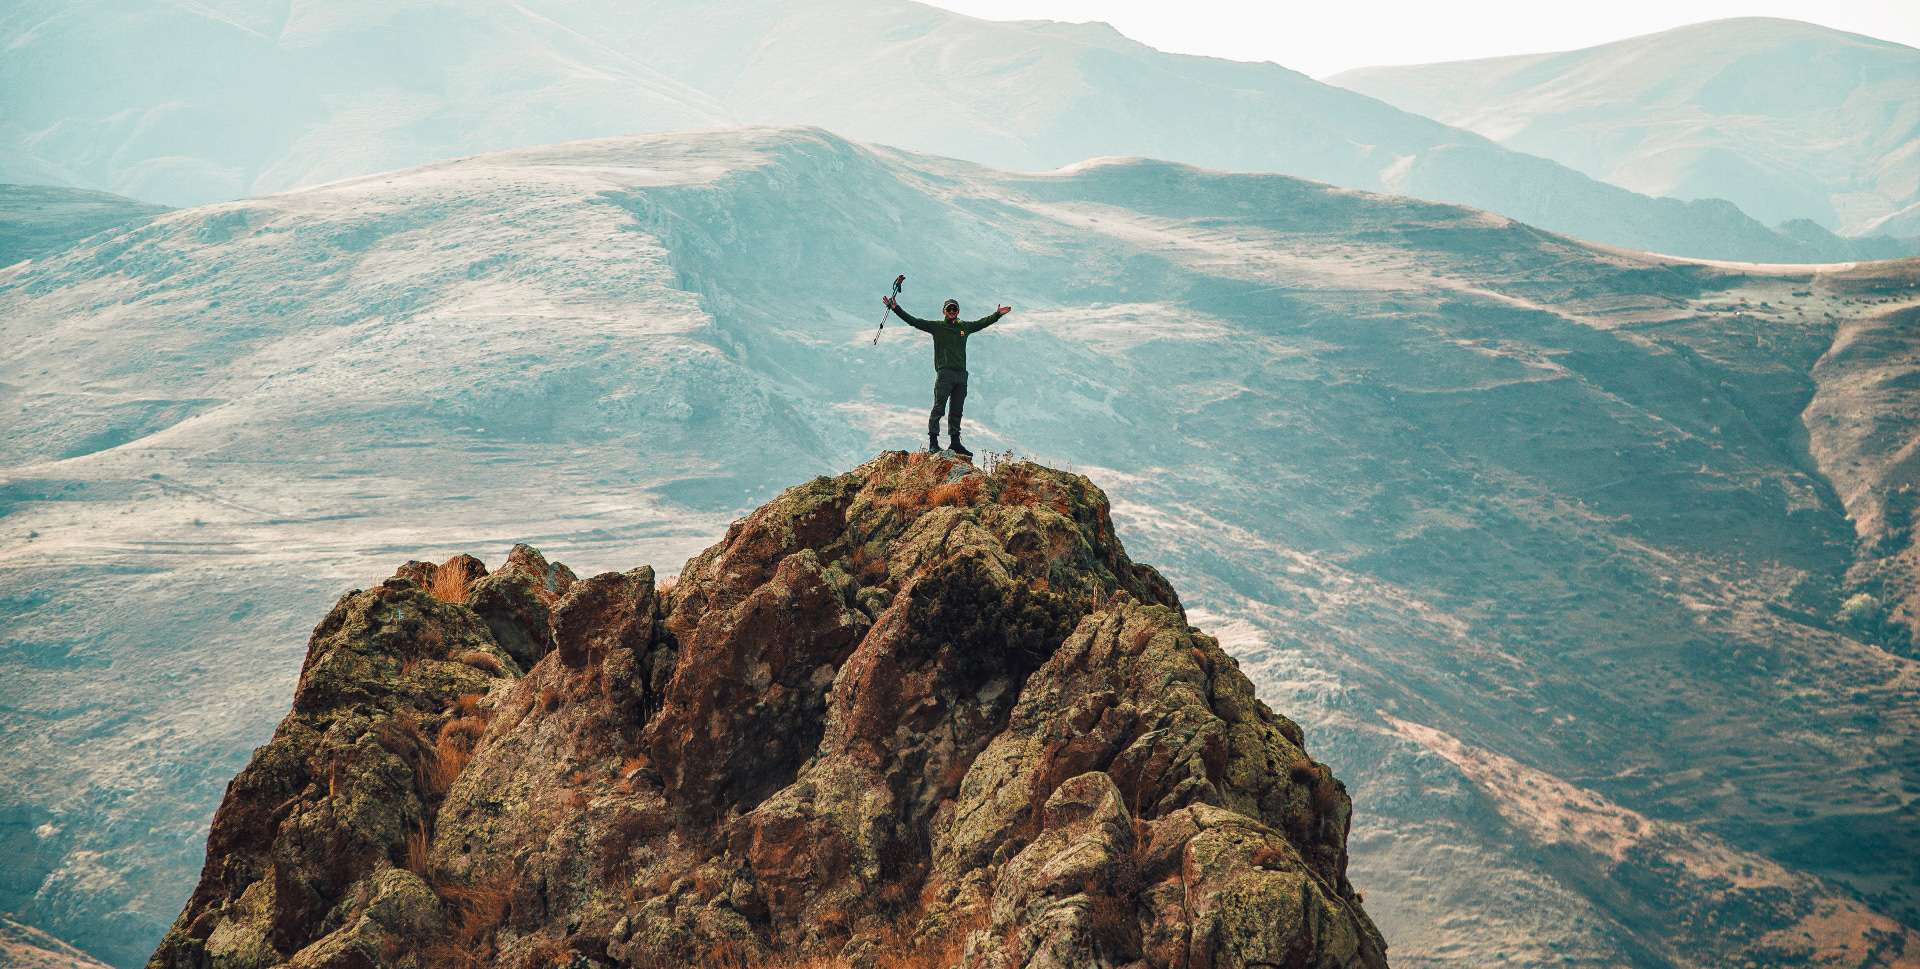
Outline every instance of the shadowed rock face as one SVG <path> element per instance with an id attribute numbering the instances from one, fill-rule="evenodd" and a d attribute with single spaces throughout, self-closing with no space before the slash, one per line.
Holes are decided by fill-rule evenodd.
<path id="1" fill-rule="evenodd" d="M 976 966 L 1385 966 L 1384 945 L 1345 876 L 1350 803 L 1343 785 L 1305 754 L 1300 728 L 1268 708 L 1213 638 L 1188 625 L 1173 589 L 1151 568 L 1130 562 L 1113 531 L 1106 497 L 1085 478 L 1021 462 L 986 473 L 943 457 L 887 452 L 853 472 L 796 486 L 742 520 L 663 588 L 649 568 L 579 579 L 521 546 L 497 573 L 464 556 L 441 566 L 413 562 L 377 589 L 349 593 L 314 633 L 292 712 L 231 786 L 215 818 L 201 885 L 151 961 L 154 967 L 488 964 L 671 965 L 714 961 Z"/>

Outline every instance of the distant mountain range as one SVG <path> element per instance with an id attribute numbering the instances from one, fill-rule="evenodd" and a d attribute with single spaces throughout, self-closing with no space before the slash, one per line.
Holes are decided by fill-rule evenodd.
<path id="1" fill-rule="evenodd" d="M 1585 244 L 1481 211 L 1271 175 L 1223 174 L 1165 162 L 1109 160 L 1033 175 L 854 143 L 819 130 L 750 129 L 584 142 L 490 154 L 265 198 L 178 210 L 0 271 L 0 730 L 0 909 L 123 967 L 142 963 L 195 884 L 213 805 L 286 711 L 307 632 L 328 603 L 391 572 L 394 561 L 532 543 L 587 575 L 650 560 L 670 571 L 782 487 L 921 440 L 932 373 L 925 337 L 892 325 L 872 343 L 884 283 L 904 270 L 907 307 L 1015 305 L 973 344 L 968 441 L 1083 471 L 1106 491 L 1129 555 L 1162 570 L 1268 700 L 1296 717 L 1353 796 L 1352 878 L 1401 966 L 1908 966 L 1920 951 L 1920 837 L 1910 792 L 1920 785 L 1920 692 L 1911 430 L 1920 419 L 1920 260 L 1811 271 L 1716 267 Z"/>
<path id="2" fill-rule="evenodd" d="M 1767 224 L 1805 219 L 1846 235 L 1920 233 L 1920 49 L 1788 19 L 1742 18 L 1698 24 L 1574 51 L 1409 66 L 1364 68 L 1336 75 L 1331 82 L 1496 140 L 1508 147 L 1560 162 L 1595 178 L 1645 194 L 1687 199 L 1725 198 Z"/>
<path id="3" fill-rule="evenodd" d="M 256 195 L 485 151 L 581 138 L 748 123 L 818 124 L 853 137 L 1015 169 L 1048 169 L 1098 156 L 1148 156 L 1228 170 L 1282 172 L 1338 185 L 1469 204 L 1584 239 L 1643 250 L 1756 261 L 1820 261 L 1909 255 L 1920 243 L 1839 239 L 1821 230 L 1779 233 L 1725 202 L 1651 198 L 1278 66 L 1160 53 L 1099 24 L 982 21 L 904 0 L 740 0 L 718 17 L 712 4 L 693 0 L 467 0 L 411 0 L 344 6 L 248 0 L 22 0 L 0 18 L 0 180 L 60 182 L 179 205 Z"/>

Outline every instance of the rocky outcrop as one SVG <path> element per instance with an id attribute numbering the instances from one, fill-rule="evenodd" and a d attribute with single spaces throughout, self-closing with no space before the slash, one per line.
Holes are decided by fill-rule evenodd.
<path id="1" fill-rule="evenodd" d="M 1084 478 L 1020 462 L 985 473 L 943 457 L 889 451 L 853 472 L 796 486 L 740 522 L 666 584 L 646 568 L 579 579 L 522 545 L 492 574 L 475 559 L 409 564 L 379 588 L 348 594 L 314 633 L 292 712 L 231 786 L 215 818 L 201 883 L 151 966 L 784 965 L 1031 967 L 1384 966 L 1384 946 L 1345 876 L 1349 800 L 1342 785 L 1306 754 L 1298 726 L 1268 709 L 1217 641 L 1191 626 L 1167 582 L 1123 553 L 1101 492 Z"/>

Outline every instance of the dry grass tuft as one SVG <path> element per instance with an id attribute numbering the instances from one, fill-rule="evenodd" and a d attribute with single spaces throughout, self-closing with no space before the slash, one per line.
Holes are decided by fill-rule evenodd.
<path id="1" fill-rule="evenodd" d="M 1333 813 L 1342 806 L 1342 792 L 1338 782 L 1331 776 L 1331 771 L 1323 766 L 1321 779 L 1311 789 L 1311 803 L 1316 812 L 1323 815 Z"/>
<path id="2" fill-rule="evenodd" d="M 1288 773 L 1291 780 L 1308 786 L 1308 799 L 1311 809 L 1317 814 L 1323 815 L 1332 813 L 1341 806 L 1342 792 L 1339 784 L 1328 766 L 1314 762 L 1303 755 L 1289 762 Z"/>
<path id="3" fill-rule="evenodd" d="M 939 485 L 929 490 L 927 494 L 927 504 L 932 507 L 956 506 L 977 504 L 980 496 L 982 475 L 969 475 L 955 482 Z"/>
<path id="4" fill-rule="evenodd" d="M 433 569 L 426 582 L 425 591 L 435 599 L 449 603 L 464 604 L 469 590 L 470 582 L 468 574 L 461 569 L 442 566 Z"/>
<path id="5" fill-rule="evenodd" d="M 470 761 L 486 728 L 486 721 L 478 717 L 466 717 L 449 720 L 441 729 L 437 739 L 430 752 L 423 759 L 425 788 L 433 798 L 443 797 Z"/>
<path id="6" fill-rule="evenodd" d="M 1302 756 L 1291 761 L 1288 765 L 1288 774 L 1290 779 L 1297 783 L 1309 784 L 1316 780 L 1318 775 L 1317 765 L 1309 758 Z"/>
<path id="7" fill-rule="evenodd" d="M 481 704 L 485 697 L 483 693 L 467 693 L 459 696 L 450 704 L 447 712 L 458 718 L 485 717 Z"/>
<path id="8" fill-rule="evenodd" d="M 467 650 L 457 656 L 455 660 L 494 676 L 502 676 L 506 674 L 505 669 L 496 656 L 481 650 Z"/>
<path id="9" fill-rule="evenodd" d="M 863 585 L 878 585 L 888 577 L 888 565 L 885 554 L 870 551 L 869 546 L 864 545 L 854 549 L 850 555 L 850 563 L 855 574 Z"/>
<path id="10" fill-rule="evenodd" d="M 899 489 L 878 500 L 883 504 L 904 511 L 915 511 L 929 507 L 929 490 L 909 487 Z"/>
<path id="11" fill-rule="evenodd" d="M 444 745 L 451 741 L 460 743 L 471 751 L 486 730 L 486 720 L 478 715 L 451 719 L 441 727 L 438 736 L 438 743 Z"/>
<path id="12" fill-rule="evenodd" d="M 998 499 L 1001 503 L 1023 505 L 1036 508 L 1045 508 L 1061 515 L 1071 517 L 1071 508 L 1066 495 L 1056 483 L 1040 475 L 1036 466 L 1029 462 L 1021 462 L 995 467 L 994 476 L 1000 486 Z"/>
<path id="13" fill-rule="evenodd" d="M 431 838 L 424 822 L 418 822 L 407 834 L 405 844 L 405 868 L 424 879 L 428 878 L 428 863 Z"/>
<path id="14" fill-rule="evenodd" d="M 435 884 L 433 889 L 448 905 L 451 915 L 447 932 L 422 949 L 425 964 L 434 969 L 479 969 L 493 964 L 496 954 L 494 936 L 508 914 L 512 895 L 511 875 L 503 874 L 477 885 Z"/>

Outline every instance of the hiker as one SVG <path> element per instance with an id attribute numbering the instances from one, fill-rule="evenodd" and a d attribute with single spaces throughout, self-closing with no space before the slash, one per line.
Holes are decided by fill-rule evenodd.
<path id="1" fill-rule="evenodd" d="M 961 443 L 962 412 L 967 392 L 966 349 L 967 337 L 991 325 L 1013 309 L 1009 306 L 999 306 L 996 311 L 978 320 L 963 323 L 959 318 L 959 305 L 956 299 L 947 299 L 943 305 L 943 321 L 935 322 L 920 319 L 905 312 L 893 296 L 885 296 L 882 301 L 895 315 L 910 325 L 931 335 L 934 342 L 934 363 L 936 374 L 933 405 L 929 420 L 929 451 L 940 451 L 938 440 L 939 423 L 951 401 L 948 431 L 951 451 L 966 459 L 973 455 Z"/>

